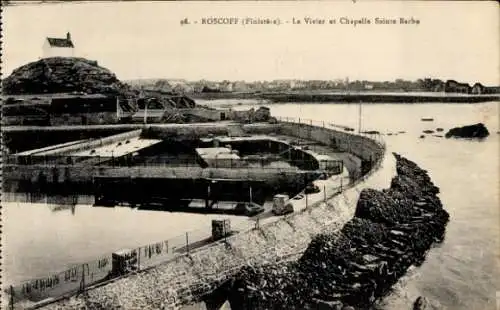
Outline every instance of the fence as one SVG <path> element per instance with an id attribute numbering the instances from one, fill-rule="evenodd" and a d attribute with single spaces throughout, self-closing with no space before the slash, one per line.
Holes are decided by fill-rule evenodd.
<path id="1" fill-rule="evenodd" d="M 319 128 L 335 130 L 336 134 L 332 134 L 330 147 L 338 148 L 342 151 L 350 153 L 362 158 L 365 157 L 364 161 L 370 165 L 358 176 L 355 178 L 361 177 L 369 171 L 373 169 L 385 154 L 385 142 L 381 134 L 376 131 L 362 131 L 356 134 L 353 129 L 345 126 L 341 126 L 322 121 L 317 121 L 306 119 L 287 117 L 282 117 L 277 119 L 282 123 L 286 123 L 294 126 L 293 131 L 295 131 L 298 136 L 305 133 L 310 139 L 314 139 L 314 131 Z M 339 135 L 342 143 L 337 144 L 337 140 L 332 136 Z M 369 144 L 375 143 L 376 148 L 370 148 Z M 342 131 L 338 128 L 349 129 Z M 370 150 L 366 153 L 365 149 Z"/>
<path id="2" fill-rule="evenodd" d="M 40 301 L 49 298 L 56 298 L 65 295 L 75 293 L 82 292 L 90 286 L 109 280 L 118 278 L 122 274 L 114 274 L 112 269 L 113 265 L 113 255 L 110 253 L 95 260 L 76 265 L 63 271 L 51 274 L 44 277 L 28 281 L 15 285 L 10 286 L 6 291 L 10 296 L 10 303 L 12 307 L 16 304 L 28 304 Z M 165 262 L 178 256 L 187 254 L 191 251 L 212 241 L 211 233 L 210 229 L 201 229 L 192 231 L 161 241 L 125 250 L 125 252 L 134 253 L 137 259 L 134 272 L 150 268 L 161 263 Z"/>
<path id="3" fill-rule="evenodd" d="M 385 146 L 385 142 L 380 132 L 372 130 L 366 131 L 367 130 L 361 131 L 358 128 L 358 132 L 353 128 L 347 126 L 339 125 L 325 121 L 321 121 L 309 119 L 293 117 L 277 117 L 277 120 L 282 123 L 290 123 L 300 125 L 306 125 L 336 130 L 354 136 L 362 136 L 373 140 Z"/>
<path id="4" fill-rule="evenodd" d="M 243 158 L 239 159 L 225 158 L 216 158 L 204 161 L 194 157 L 172 156 L 148 156 L 126 157 L 116 158 L 112 157 L 90 156 L 41 156 L 23 155 L 21 156 L 9 155 L 4 157 L 4 164 L 25 166 L 36 165 L 48 167 L 65 167 L 92 166 L 108 168 L 131 167 L 184 168 L 192 167 L 203 168 L 253 169 L 254 168 L 276 170 L 329 170 L 325 168 L 329 166 L 331 170 L 337 170 L 342 168 L 342 161 L 333 159 L 324 164 L 315 159 L 309 159 L 289 158 L 274 156 L 255 158 Z"/>

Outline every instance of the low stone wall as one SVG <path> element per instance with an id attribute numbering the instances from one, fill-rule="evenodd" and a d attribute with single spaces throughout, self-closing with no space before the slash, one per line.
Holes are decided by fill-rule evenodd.
<path id="1" fill-rule="evenodd" d="M 142 130 L 134 130 L 114 135 L 98 139 L 94 139 L 89 141 L 85 141 L 81 143 L 60 148 L 52 150 L 44 155 L 62 155 L 69 154 L 85 150 L 89 150 L 93 148 L 99 147 L 128 139 L 140 136 Z"/>
<path id="2" fill-rule="evenodd" d="M 282 124 L 257 123 L 253 123 L 251 124 L 245 124 L 241 125 L 241 126 L 243 130 L 244 131 L 249 134 L 255 134 L 270 135 L 278 133 L 280 128 Z"/>
<path id="3" fill-rule="evenodd" d="M 179 109 L 179 112 L 190 115 L 193 115 L 201 118 L 204 119 L 212 121 L 220 121 L 221 119 L 221 115 L 224 114 L 226 119 L 229 119 L 228 111 L 212 109 L 202 108 L 193 108 L 191 109 Z"/>
<path id="4" fill-rule="evenodd" d="M 368 137 L 335 130 L 334 130 L 323 124 L 323 127 L 319 126 L 314 126 L 306 122 L 304 123 L 288 122 L 286 121 L 281 123 L 280 132 L 285 135 L 295 136 L 305 139 L 310 139 L 324 144 L 329 145 L 342 151 L 350 153 L 355 155 L 363 160 L 374 162 L 378 161 L 383 155 L 383 150 L 378 142 L 373 139 Z"/>
<path id="5" fill-rule="evenodd" d="M 209 123 L 205 124 L 196 124 L 198 125 L 190 124 L 181 125 L 177 124 L 172 124 L 172 126 L 164 125 L 160 126 L 156 126 L 152 125 L 144 129 L 142 136 L 149 138 L 166 139 L 193 140 L 210 135 L 228 135 L 228 129 L 226 124 L 220 123 Z"/>
<path id="6" fill-rule="evenodd" d="M 93 125 L 89 126 L 66 126 L 62 127 L 42 126 L 8 126 L 2 128 L 2 136 L 5 150 L 10 154 L 16 153 L 33 149 L 41 148 L 57 144 L 65 143 L 71 141 L 86 139 L 93 139 L 104 138 L 116 134 L 135 129 L 140 129 L 142 125 L 108 125 L 96 126 Z"/>
<path id="7" fill-rule="evenodd" d="M 80 125 L 94 125 L 115 124 L 119 122 L 118 116 L 116 111 L 112 112 L 105 112 L 83 113 L 66 113 L 59 115 L 50 115 L 50 126 L 67 125 L 73 125 L 71 124 Z"/>
<path id="8" fill-rule="evenodd" d="M 394 170 L 394 161 L 388 160 L 384 157 L 385 147 L 375 142 L 371 143 L 367 137 L 357 137 L 358 145 L 350 150 L 373 160 L 372 170 L 360 180 L 339 194 L 329 198 L 328 202 L 318 201 L 311 201 L 311 207 L 302 212 L 290 215 L 269 223 L 262 223 L 260 227 L 229 237 L 226 242 L 218 242 L 200 249 L 185 256 L 142 273 L 134 274 L 106 285 L 88 290 L 86 295 L 75 296 L 47 305 L 44 309 L 79 309 L 83 307 L 97 309 L 177 309 L 186 304 L 198 301 L 207 293 L 213 290 L 233 276 L 245 265 L 255 266 L 297 258 L 305 249 L 315 235 L 325 231 L 334 232 L 340 230 L 353 216 L 360 191 L 366 187 L 379 188 L 387 185 Z M 339 140 L 346 138 L 343 133 L 337 134 L 333 129 L 321 128 L 314 136 L 329 145 L 328 140 L 332 135 Z M 368 145 L 366 151 L 362 145 Z"/>
<path id="9" fill-rule="evenodd" d="M 303 120 L 301 123 L 295 122 L 289 122 L 285 120 L 279 128 L 281 134 L 312 140 L 330 146 L 335 149 L 342 152 L 339 155 L 343 161 L 345 166 L 349 172 L 353 179 L 358 179 L 375 165 L 376 162 L 380 161 L 384 153 L 381 143 L 370 137 L 334 130 L 330 128 L 324 123 L 320 126 L 315 126 Z"/>
<path id="10" fill-rule="evenodd" d="M 294 169 L 284 168 L 260 168 L 256 167 L 248 168 L 212 168 L 190 167 L 117 167 L 88 166 L 84 165 L 80 166 L 65 166 L 61 165 L 57 166 L 39 165 L 4 165 L 3 170 L 4 178 L 13 181 L 28 180 L 34 183 L 40 182 L 53 183 L 76 182 L 91 182 L 93 177 L 98 176 L 106 177 L 159 178 L 199 179 L 200 178 L 231 179 L 252 180 L 277 183 L 291 178 L 298 181 L 310 172 L 300 172 Z"/>

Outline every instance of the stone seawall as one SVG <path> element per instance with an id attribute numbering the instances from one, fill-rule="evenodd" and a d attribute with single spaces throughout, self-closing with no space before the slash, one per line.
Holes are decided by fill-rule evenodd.
<path id="1" fill-rule="evenodd" d="M 344 134 L 328 128 L 320 128 L 311 137 L 319 142 L 327 143 L 332 136 L 336 137 L 338 144 L 343 145 L 342 139 L 352 138 L 359 143 L 349 149 L 360 157 L 372 159 L 372 170 L 360 180 L 351 185 L 341 193 L 329 198 L 326 204 L 323 200 L 311 201 L 311 207 L 301 212 L 277 219 L 269 219 L 261 222 L 260 226 L 235 235 L 222 242 L 217 242 L 149 270 L 122 278 L 106 285 L 90 289 L 84 295 L 74 296 L 46 305 L 43 309 L 177 309 L 187 304 L 200 301 L 203 297 L 236 275 L 243 266 L 257 266 L 296 259 L 300 256 L 314 237 L 321 232 L 338 232 L 353 217 L 359 194 L 364 188 L 379 188 L 386 187 L 395 170 L 393 161 L 384 156 L 384 146 L 365 137 Z"/>
<path id="2" fill-rule="evenodd" d="M 358 179 L 361 175 L 371 169 L 376 162 L 380 161 L 384 153 L 383 147 L 382 149 L 380 142 L 376 141 L 377 136 L 373 135 L 372 137 L 363 136 L 331 129 L 323 123 L 323 126 L 315 126 L 306 122 L 301 123 L 284 121 L 279 128 L 281 134 L 298 137 L 304 139 L 313 140 L 343 152 L 342 159 L 346 167 L 354 179 Z M 367 167 L 363 171 L 363 166 Z"/>
<path id="3" fill-rule="evenodd" d="M 340 231 L 332 232 L 326 231 L 314 237 L 304 254 L 296 261 L 283 264 L 271 264 L 254 267 L 245 267 L 235 276 L 226 292 L 232 309 L 346 309 L 367 309 L 378 299 L 386 295 L 390 289 L 411 265 L 420 265 L 424 260 L 427 252 L 435 242 L 441 242 L 444 238 L 445 228 L 449 218 L 448 213 L 444 210 L 438 197 L 439 190 L 432 182 L 426 172 L 410 161 L 394 153 L 396 158 L 397 175 L 392 180 L 390 188 L 382 191 L 367 188 L 361 192 L 354 216 Z"/>
<path id="4" fill-rule="evenodd" d="M 310 124 L 306 122 L 302 123 L 290 122 L 282 122 L 280 128 L 281 134 L 299 137 L 305 139 L 310 139 L 327 145 L 331 145 L 334 147 L 343 151 L 351 153 L 366 161 L 378 161 L 384 153 L 384 150 L 380 147 L 380 143 L 373 138 L 365 136 L 334 130 L 325 125 L 323 127 Z"/>

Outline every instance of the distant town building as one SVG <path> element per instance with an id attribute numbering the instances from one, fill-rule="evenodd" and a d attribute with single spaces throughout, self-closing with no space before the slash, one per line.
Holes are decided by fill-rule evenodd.
<path id="1" fill-rule="evenodd" d="M 471 93 L 476 95 L 487 94 L 499 94 L 500 92 L 500 87 L 498 86 L 491 87 L 485 86 L 480 83 L 475 83 L 472 88 Z"/>
<path id="2" fill-rule="evenodd" d="M 233 83 L 233 91 L 248 91 L 250 89 L 248 85 L 243 81 L 237 81 Z"/>
<path id="3" fill-rule="evenodd" d="M 485 87 L 481 84 L 479 83 L 475 83 L 472 88 L 471 93 L 474 94 L 483 94 L 484 92 Z"/>
<path id="4" fill-rule="evenodd" d="M 471 93 L 472 88 L 469 84 L 465 83 L 460 83 L 454 80 L 447 80 L 445 84 L 444 90 L 445 92 L 458 93 L 464 93 L 466 94 Z"/>
<path id="5" fill-rule="evenodd" d="M 233 83 L 229 81 L 225 80 L 219 86 L 220 91 L 225 92 L 232 92 L 233 90 Z"/>
<path id="6" fill-rule="evenodd" d="M 172 88 L 172 90 L 173 92 L 182 94 L 185 93 L 190 93 L 194 92 L 194 87 L 184 80 L 170 80 L 168 81 Z"/>
<path id="7" fill-rule="evenodd" d="M 75 47 L 72 40 L 70 32 L 66 33 L 66 38 L 57 38 L 47 37 L 43 45 L 43 58 L 56 57 L 74 57 L 74 53 Z"/>
<path id="8" fill-rule="evenodd" d="M 292 80 L 289 85 L 290 89 L 302 89 L 306 88 L 306 82 L 301 80 Z"/>

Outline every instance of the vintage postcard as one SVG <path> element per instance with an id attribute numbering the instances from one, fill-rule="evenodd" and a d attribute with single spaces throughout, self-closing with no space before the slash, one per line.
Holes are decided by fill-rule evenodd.
<path id="1" fill-rule="evenodd" d="M 36 1 L 2 1 L 1 109 L 2 167 L 1 222 L 1 309 L 381 309 L 499 309 L 500 216 L 499 195 L 500 13 L 497 1 Z"/>

